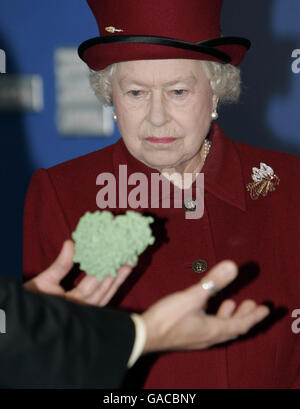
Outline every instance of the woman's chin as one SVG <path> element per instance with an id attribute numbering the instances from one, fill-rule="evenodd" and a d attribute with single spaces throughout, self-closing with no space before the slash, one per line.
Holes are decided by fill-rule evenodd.
<path id="1" fill-rule="evenodd" d="M 171 161 L 170 158 L 161 158 L 163 157 L 157 158 L 152 158 L 154 157 L 150 158 L 145 158 L 145 160 L 143 161 L 146 165 L 150 167 L 161 171 L 164 169 L 172 169 L 177 165 L 178 161 L 174 160 L 175 161 Z"/>

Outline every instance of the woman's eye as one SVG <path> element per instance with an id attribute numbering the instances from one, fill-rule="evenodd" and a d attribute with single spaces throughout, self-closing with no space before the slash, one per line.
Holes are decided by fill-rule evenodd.
<path id="1" fill-rule="evenodd" d="M 176 89 L 178 90 L 173 90 L 172 93 L 176 96 L 182 96 L 186 95 L 188 91 L 184 89 Z"/>
<path id="2" fill-rule="evenodd" d="M 139 90 L 131 90 L 129 92 L 128 90 L 128 94 L 131 96 L 136 97 L 141 97 L 143 95 L 143 91 Z"/>

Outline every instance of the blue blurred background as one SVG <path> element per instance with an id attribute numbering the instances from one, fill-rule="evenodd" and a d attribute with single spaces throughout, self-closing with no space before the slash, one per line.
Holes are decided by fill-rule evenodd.
<path id="1" fill-rule="evenodd" d="M 110 138 L 90 138 L 85 135 L 81 137 L 65 138 L 58 134 L 55 123 L 55 97 L 54 52 L 58 47 L 77 47 L 82 41 L 97 35 L 97 27 L 85 0 L 1 0 L 0 9 L 0 48 L 6 50 L 7 74 L 38 74 L 43 78 L 44 96 L 44 109 L 39 113 L 0 113 L 1 136 L 0 141 L 0 162 L 2 191 L 1 198 L 2 227 L 1 240 L 1 273 L 21 275 L 22 216 L 25 193 L 32 173 L 39 167 L 49 167 L 61 162 L 101 148 L 114 142 L 119 138 L 118 131 Z M 300 0 L 274 0 L 250 1 L 224 0 L 222 20 L 223 34 L 244 36 L 252 40 L 252 47 L 242 65 L 243 93 L 239 104 L 224 106 L 220 111 L 219 123 L 231 138 L 261 147 L 288 152 L 296 155 L 300 155 L 300 141 L 298 137 L 300 128 L 300 74 L 294 74 L 290 68 L 293 60 L 291 56 L 293 49 L 300 49 Z"/>

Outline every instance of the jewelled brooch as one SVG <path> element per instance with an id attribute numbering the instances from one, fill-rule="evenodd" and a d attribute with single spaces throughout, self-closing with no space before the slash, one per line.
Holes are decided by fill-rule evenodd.
<path id="1" fill-rule="evenodd" d="M 247 191 L 249 191 L 250 195 L 253 200 L 257 200 L 261 194 L 264 198 L 268 193 L 274 191 L 279 184 L 280 180 L 278 176 L 274 174 L 274 170 L 269 166 L 264 163 L 260 163 L 260 168 L 255 168 L 257 167 L 251 168 L 253 172 L 251 177 L 252 177 L 253 182 L 246 185 Z"/>

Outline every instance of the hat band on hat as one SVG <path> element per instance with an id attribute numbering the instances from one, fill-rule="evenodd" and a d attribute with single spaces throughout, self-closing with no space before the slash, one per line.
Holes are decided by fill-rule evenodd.
<path id="1" fill-rule="evenodd" d="M 245 38 L 241 37 L 236 37 L 229 36 L 225 37 L 221 37 L 203 41 L 195 44 L 205 44 L 206 46 L 213 47 L 225 45 L 239 45 L 243 46 L 247 49 L 249 49 L 251 45 L 251 41 Z"/>
<path id="2" fill-rule="evenodd" d="M 229 63 L 233 60 L 227 53 L 213 47 L 229 44 L 236 44 L 241 45 L 248 49 L 250 46 L 250 41 L 241 37 L 223 37 L 207 40 L 197 43 L 191 43 L 167 37 L 153 36 L 143 35 L 145 36 L 135 35 L 118 35 L 116 36 L 111 36 L 95 37 L 84 42 L 79 46 L 78 51 L 79 56 L 83 59 L 83 54 L 85 50 L 97 44 L 118 43 L 142 43 L 166 46 L 185 49 L 198 52 L 204 53 L 217 58 L 224 63 Z"/>

